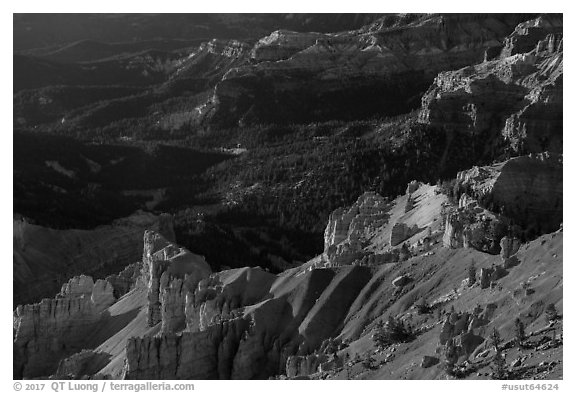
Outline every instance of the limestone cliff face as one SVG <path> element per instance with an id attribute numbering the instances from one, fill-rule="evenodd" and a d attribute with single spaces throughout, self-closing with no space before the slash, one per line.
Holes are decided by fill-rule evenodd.
<path id="1" fill-rule="evenodd" d="M 219 55 L 224 56 L 230 58 L 238 58 L 246 54 L 249 49 L 249 45 L 240 41 L 236 40 L 226 40 L 214 39 L 206 43 L 201 44 L 198 50 L 199 53 L 207 53 L 215 55 Z"/>
<path id="2" fill-rule="evenodd" d="M 459 206 L 448 212 L 445 221 L 444 246 L 450 248 L 471 247 L 481 251 L 492 253 L 501 253 L 503 260 L 508 259 L 518 251 L 520 244 L 519 238 L 504 237 L 511 229 L 520 230 L 511 226 L 512 222 L 523 227 L 523 235 L 528 238 L 541 234 L 557 230 L 562 222 L 563 204 L 562 179 L 563 175 L 561 154 L 547 153 L 516 157 L 490 166 L 472 168 L 458 173 L 456 180 L 456 186 L 463 191 L 459 201 Z"/>
<path id="3" fill-rule="evenodd" d="M 445 197 L 438 193 L 435 187 L 415 181 L 408 183 L 405 194 L 391 201 L 373 192 L 365 192 L 350 208 L 339 208 L 330 215 L 324 234 L 324 252 L 317 262 L 317 266 L 341 266 L 354 264 L 365 265 L 377 265 L 397 262 L 408 257 L 411 249 L 422 251 L 430 246 L 432 232 L 439 233 L 441 224 L 434 217 L 440 214 Z"/>
<path id="4" fill-rule="evenodd" d="M 268 36 L 261 39 L 255 44 L 251 52 L 250 56 L 255 62 L 274 61 L 285 60 L 289 58 L 293 55 L 315 44 L 317 40 L 321 40 L 329 35 L 318 33 L 302 33 L 283 30 L 279 30 L 272 33 Z"/>
<path id="5" fill-rule="evenodd" d="M 445 222 L 445 231 L 443 237 L 443 243 L 446 248 L 473 248 L 479 251 L 495 254 L 500 252 L 499 244 L 501 239 L 504 235 L 508 221 L 484 209 L 478 207 L 477 203 L 470 203 L 466 207 L 455 209 L 448 213 Z"/>
<path id="6" fill-rule="evenodd" d="M 482 61 L 486 50 L 500 46 L 502 41 L 526 17 L 519 15 L 422 15 L 395 25 L 384 24 L 385 18 L 358 30 L 334 34 L 302 33 L 281 30 L 259 40 L 249 52 L 250 56 L 238 58 L 214 87 L 213 94 L 209 101 L 197 107 L 198 120 L 223 125 L 231 125 L 255 122 L 310 121 L 332 118 L 355 118 L 383 112 L 390 115 L 404 113 L 417 105 L 412 98 L 421 94 L 439 72 Z M 221 60 L 228 63 L 227 57 L 222 55 Z"/>
<path id="7" fill-rule="evenodd" d="M 321 364 L 327 361 L 327 356 L 323 354 L 318 355 L 316 354 L 310 354 L 312 355 L 301 356 L 295 355 L 288 358 L 286 366 L 286 377 L 293 378 L 299 376 L 306 376 L 317 372 Z"/>
<path id="8" fill-rule="evenodd" d="M 142 268 L 142 261 L 134 263 L 127 266 L 120 272 L 106 277 L 106 281 L 110 283 L 114 289 L 114 294 L 116 298 L 119 298 L 127 293 L 134 288 L 140 276 Z"/>
<path id="9" fill-rule="evenodd" d="M 186 292 L 197 285 L 199 281 L 208 276 L 211 272 L 210 267 L 202 256 L 196 255 L 168 241 L 160 234 L 147 230 L 144 235 L 144 252 L 141 279 L 142 285 L 147 287 L 148 309 L 148 325 L 153 326 L 162 321 L 162 331 L 170 332 L 183 327 L 185 320 L 185 310 Z"/>
<path id="10" fill-rule="evenodd" d="M 506 236 L 501 239 L 500 244 L 501 252 L 500 254 L 503 260 L 511 257 L 517 253 L 521 245 L 520 239 Z"/>
<path id="11" fill-rule="evenodd" d="M 112 285 L 104 280 L 98 280 L 94 283 L 93 278 L 86 276 L 79 276 L 71 279 L 68 283 L 64 284 L 60 293 L 54 299 L 43 299 L 41 302 L 17 307 L 13 314 L 14 344 L 14 378 L 29 378 L 49 375 L 55 371 L 59 360 L 68 355 L 83 349 L 83 343 L 95 323 L 100 317 L 100 312 L 115 302 Z"/>
<path id="12" fill-rule="evenodd" d="M 213 326 L 209 329 L 202 332 L 175 334 L 165 334 L 155 337 L 135 338 L 129 340 L 126 348 L 127 358 L 127 364 L 126 379 L 226 379 L 230 377 L 230 369 L 229 365 L 232 361 L 232 357 L 238 344 L 247 328 L 246 322 L 240 318 Z"/>
<path id="13" fill-rule="evenodd" d="M 505 140 L 510 150 L 515 153 L 523 154 L 548 150 L 562 152 L 563 58 L 562 15 L 548 15 L 522 23 L 504 40 L 503 47 L 498 56 L 487 57 L 484 62 L 453 71 L 441 72 L 422 99 L 420 121 L 445 130 L 484 136 L 483 143 L 486 149 L 494 149 L 495 140 Z"/>
<path id="14" fill-rule="evenodd" d="M 64 282 L 76 275 L 85 274 L 97 277 L 103 277 L 121 270 L 126 266 L 142 259 L 142 235 L 146 229 L 152 229 L 164 234 L 168 239 L 175 240 L 171 217 L 167 215 L 156 216 L 148 213 L 139 213 L 124 219 L 120 219 L 109 225 L 90 230 L 57 230 L 34 225 L 21 220 L 14 220 L 13 247 L 14 289 L 13 305 L 35 302 L 45 297 L 53 297 Z"/>
<path id="15" fill-rule="evenodd" d="M 148 283 L 148 323 L 161 323 L 160 334 L 155 337 L 131 338 L 127 347 L 126 378 L 142 378 L 241 379 L 264 378 L 284 372 L 289 355 L 305 355 L 316 349 L 326 337 L 336 333 L 345 317 L 349 306 L 371 275 L 367 268 L 349 266 L 340 271 L 330 269 L 294 268 L 277 277 L 259 268 L 241 268 L 210 274 L 199 280 L 190 281 L 191 274 L 178 278 L 166 276 L 165 262 L 170 260 L 173 246 L 154 233 L 146 233 L 144 265 L 149 266 Z M 167 258 L 159 256 L 162 249 Z"/>
<path id="16" fill-rule="evenodd" d="M 198 283 L 197 287 L 193 290 L 188 292 L 186 299 L 186 328 L 192 332 L 205 330 L 211 325 L 237 317 L 242 308 L 259 302 L 267 296 L 271 286 L 276 277 L 260 268 L 242 268 L 214 274 Z"/>
<path id="17" fill-rule="evenodd" d="M 330 215 L 329 220 L 324 233 L 324 253 L 329 263 L 335 265 L 344 264 L 348 264 L 355 259 L 362 258 L 362 248 L 361 241 L 368 239 L 375 229 L 386 223 L 387 214 L 386 213 L 389 208 L 387 201 L 378 194 L 371 192 L 367 192 L 358 198 L 358 200 L 348 209 L 341 208 L 336 210 Z"/>
<path id="18" fill-rule="evenodd" d="M 51 375 L 57 379 L 82 379 L 93 378 L 94 376 L 106 362 L 109 358 L 110 355 L 92 350 L 83 350 L 67 358 L 61 360 L 58 366 L 56 373 Z"/>
<path id="19" fill-rule="evenodd" d="M 562 221 L 563 203 L 563 174 L 562 155 L 558 154 L 545 152 L 545 153 L 516 157 L 506 161 L 489 166 L 473 168 L 459 173 L 457 177 L 458 184 L 470 194 L 492 210 L 496 210 L 511 218 L 516 222 L 528 227 L 533 226 L 536 232 L 550 232 L 558 229 Z"/>

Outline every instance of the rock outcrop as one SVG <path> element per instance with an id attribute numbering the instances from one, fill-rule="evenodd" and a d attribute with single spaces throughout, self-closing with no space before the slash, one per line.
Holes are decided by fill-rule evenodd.
<path id="1" fill-rule="evenodd" d="M 480 335 L 475 334 L 474 330 L 486 325 L 491 321 L 493 310 L 492 305 L 487 305 L 483 312 L 481 308 L 477 310 L 481 314 L 462 312 L 463 313 L 455 312 L 449 313 L 442 325 L 439 341 L 439 346 L 442 346 L 452 340 L 456 348 L 458 356 L 463 356 L 467 358 L 486 340 Z"/>
<path id="2" fill-rule="evenodd" d="M 77 353 L 76 353 L 71 356 L 60 361 L 58 368 L 54 376 L 59 379 L 80 379 L 93 378 L 106 362 L 109 361 L 109 355 L 101 352 L 97 352 L 93 350 L 83 350 Z"/>
<path id="3" fill-rule="evenodd" d="M 127 293 L 134 288 L 140 276 L 142 268 L 142 261 L 134 263 L 127 266 L 120 272 L 106 277 L 106 281 L 110 283 L 114 289 L 114 297 L 119 298 Z"/>
<path id="4" fill-rule="evenodd" d="M 115 302 L 112 285 L 104 280 L 97 280 L 95 284 L 93 279 L 87 276 L 73 277 L 69 282 L 63 285 L 62 290 L 54 299 L 43 299 L 41 302 L 17 307 L 13 314 L 14 340 L 13 344 L 14 356 L 14 378 L 28 378 L 46 376 L 55 371 L 59 360 L 82 349 L 87 336 L 100 316 L 100 312 Z"/>
<path id="5" fill-rule="evenodd" d="M 327 361 L 327 356 L 323 354 L 318 355 L 316 354 L 310 354 L 312 355 L 300 356 L 290 356 L 287 361 L 286 366 L 286 376 L 289 378 L 293 378 L 299 376 L 305 376 L 316 373 L 322 363 Z"/>
<path id="6" fill-rule="evenodd" d="M 248 324 L 241 318 L 215 325 L 204 331 L 192 333 L 187 332 L 177 335 L 173 333 L 153 337 L 135 338 L 129 340 L 126 348 L 127 360 L 127 366 L 126 379 L 230 379 L 230 365 L 233 361 L 233 356 L 238 345 L 248 328 Z"/>
<path id="7" fill-rule="evenodd" d="M 234 318 L 240 315 L 239 311 L 244 307 L 257 303 L 268 295 L 275 276 L 258 267 L 236 269 L 214 274 L 200 281 L 195 289 L 188 292 L 186 298 L 186 329 L 193 332 L 206 330 L 210 325 L 217 324 L 223 321 Z"/>
<path id="8" fill-rule="evenodd" d="M 44 298 L 54 296 L 65 282 L 76 275 L 84 274 L 100 278 L 119 271 L 142 258 L 142 235 L 147 228 L 160 232 L 173 241 L 174 233 L 171 216 L 167 215 L 156 216 L 149 213 L 139 213 L 124 219 L 117 220 L 110 225 L 102 226 L 92 230 L 57 230 L 34 225 L 21 220 L 14 220 L 13 244 L 14 290 L 13 305 L 36 302 Z"/>
<path id="9" fill-rule="evenodd" d="M 153 267 L 148 277 L 148 322 L 156 322 L 150 316 L 159 318 L 162 328 L 156 337 L 133 338 L 128 340 L 126 378 L 244 379 L 263 378 L 284 372 L 290 355 L 306 356 L 320 347 L 324 339 L 336 333 L 347 312 L 348 308 L 370 277 L 369 269 L 350 265 L 339 270 L 297 268 L 277 276 L 257 268 L 243 268 L 214 273 L 197 281 L 195 286 L 190 284 L 190 274 L 183 278 L 174 278 L 166 283 L 155 284 L 158 274 Z M 169 254 L 170 245 L 155 234 L 147 233 L 145 255 L 157 256 L 145 261 L 145 265 L 154 266 L 158 253 L 157 248 Z M 185 314 L 185 330 L 182 325 L 181 312 Z M 156 312 L 159 307 L 170 312 Z"/>
<path id="10" fill-rule="evenodd" d="M 486 50 L 500 46 L 503 39 L 511 33 L 517 24 L 524 21 L 526 17 L 521 15 L 448 15 L 416 15 L 411 18 L 405 18 L 392 25 L 386 22 L 386 17 L 358 30 L 333 34 L 301 33 L 284 30 L 276 31 L 256 43 L 248 56 L 244 55 L 241 61 L 236 61 L 216 84 L 211 99 L 197 107 L 198 121 L 227 126 L 256 122 L 313 121 L 338 118 L 345 119 L 369 116 L 375 113 L 398 114 L 414 108 L 416 104 L 412 98 L 421 94 L 440 71 L 456 69 L 465 65 L 482 61 Z M 203 61 L 205 55 L 192 55 L 186 62 Z M 222 55 L 222 62 L 229 61 Z"/>
<path id="11" fill-rule="evenodd" d="M 148 291 L 148 326 L 153 326 L 162 321 L 162 331 L 170 332 L 184 327 L 185 321 L 185 314 L 186 292 L 193 288 L 204 278 L 210 275 L 211 269 L 202 256 L 196 255 L 167 241 L 162 235 L 151 231 L 146 231 L 144 235 L 144 252 L 141 278 Z"/>
<path id="12" fill-rule="evenodd" d="M 447 214 L 445 224 L 445 231 L 443 237 L 443 243 L 446 248 L 473 248 L 479 251 L 495 254 L 500 252 L 500 239 L 504 236 L 507 225 L 505 220 L 487 210 L 480 208 L 475 201 L 462 208 L 455 208 Z"/>
<path id="13" fill-rule="evenodd" d="M 488 58 L 483 62 L 454 71 L 441 72 L 422 99 L 422 109 L 420 113 L 420 121 L 448 131 L 481 136 L 486 155 L 491 148 L 496 153 L 496 141 L 505 139 L 509 150 L 519 154 L 548 151 L 562 152 L 563 60 L 562 15 L 546 15 L 520 24 L 504 41 L 504 45 L 498 56 Z"/>
<path id="14" fill-rule="evenodd" d="M 540 234 L 557 230 L 562 223 L 563 201 L 562 185 L 563 183 L 562 156 L 554 153 L 542 153 L 517 157 L 489 166 L 477 167 L 457 173 L 456 187 L 463 192 L 459 201 L 459 206 L 448 213 L 445 221 L 444 245 L 449 248 L 472 247 L 478 250 L 494 254 L 500 252 L 504 261 L 517 252 L 520 245 L 519 234 L 526 238 L 530 238 Z M 503 237 L 512 229 L 516 232 L 516 237 Z M 510 222 L 516 223 L 513 229 Z"/>
<path id="15" fill-rule="evenodd" d="M 511 257 L 516 254 L 520 247 L 522 242 L 517 238 L 505 236 L 501 239 L 500 244 L 501 251 L 500 254 L 503 260 L 505 260 Z"/>
<path id="16" fill-rule="evenodd" d="M 462 269 L 479 254 L 474 250 L 436 250 L 403 263 L 367 267 L 356 264 L 329 267 L 319 264 L 320 257 L 276 275 L 259 268 L 241 268 L 212 273 L 203 260 L 153 232 L 145 232 L 143 261 L 114 276 L 119 283 L 124 276 L 131 290 L 102 312 L 117 292 L 109 280 L 94 280 L 86 276 L 76 277 L 63 286 L 57 298 L 18 308 L 14 316 L 14 373 L 15 377 L 53 376 L 59 378 L 105 377 L 135 379 L 261 379 L 283 375 L 297 379 L 336 375 L 343 371 L 353 373 L 355 361 L 345 360 L 367 344 L 368 327 L 380 316 L 395 316 L 408 325 L 418 340 L 439 341 L 438 354 L 447 342 L 453 342 L 459 358 L 466 358 L 484 349 L 489 330 L 496 325 L 508 337 L 512 329 L 508 313 L 517 303 L 495 287 L 495 282 L 522 304 L 527 315 L 537 318 L 544 313 L 541 298 L 534 304 L 535 296 L 557 296 L 559 272 L 556 257 L 544 258 L 541 248 L 535 255 L 534 250 L 544 239 L 519 249 L 512 257 L 518 258 L 526 269 L 540 269 L 538 274 L 520 269 L 508 271 L 499 264 L 501 256 L 484 254 L 476 260 L 480 273 L 480 285 L 467 286 L 462 280 Z M 405 195 L 387 205 L 392 222 L 407 222 L 434 229 L 421 239 L 438 239 L 440 235 L 438 218 L 446 199 L 435 192 L 435 187 L 422 185 L 414 192 L 416 203 L 412 211 L 404 213 Z M 388 367 L 414 362 L 413 350 L 431 376 L 441 371 L 428 366 L 436 362 L 428 351 L 410 343 L 396 343 L 385 357 Z M 456 299 L 474 311 L 445 313 L 439 330 L 411 306 L 425 293 L 437 298 L 429 304 L 435 309 L 444 310 Z M 539 291 L 528 299 L 515 287 L 529 278 L 535 288 L 544 283 L 550 291 Z M 561 252 L 561 231 L 545 237 L 555 255 Z M 376 237 L 370 240 L 386 243 L 393 224 L 375 229 Z M 483 211 L 472 199 L 456 212 L 464 215 L 468 209 Z M 512 253 L 516 242 L 510 238 L 511 247 L 502 246 Z M 424 213 L 425 217 L 416 219 L 414 213 Z M 477 304 L 480 298 L 484 299 L 484 307 Z M 546 263 L 546 272 L 542 272 L 541 263 Z"/>
<path id="17" fill-rule="evenodd" d="M 457 173 L 457 182 L 460 188 L 477 200 L 480 204 L 494 212 L 503 214 L 529 230 L 538 234 L 557 230 L 562 222 L 563 202 L 563 174 L 562 155 L 558 154 L 545 152 L 512 158 L 506 161 L 489 166 L 477 167 Z"/>
<path id="18" fill-rule="evenodd" d="M 364 255 L 362 251 L 362 242 L 365 241 L 373 235 L 375 230 L 386 223 L 388 217 L 387 212 L 390 207 L 386 200 L 378 194 L 371 192 L 367 192 L 360 196 L 356 202 L 348 209 L 341 208 L 334 211 L 330 216 L 324 235 L 324 252 L 330 265 L 342 265 L 349 264 L 357 259 L 361 259 Z"/>
<path id="19" fill-rule="evenodd" d="M 390 201 L 373 192 L 365 192 L 351 207 L 336 209 L 330 216 L 324 234 L 324 252 L 316 262 L 316 266 L 329 267 L 351 265 L 372 266 L 397 262 L 408 258 L 413 253 L 424 253 L 436 242 L 440 232 L 440 222 L 434 217 L 440 214 L 446 197 L 438 192 L 435 186 L 413 181 L 408 185 L 406 194 Z M 410 201 L 410 210 L 405 208 Z"/>

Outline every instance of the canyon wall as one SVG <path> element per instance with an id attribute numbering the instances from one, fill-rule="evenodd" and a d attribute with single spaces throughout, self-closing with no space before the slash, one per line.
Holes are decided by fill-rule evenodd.
<path id="1" fill-rule="evenodd" d="M 300 122 L 333 119 L 350 119 L 369 116 L 376 113 L 394 115 L 414 109 L 418 106 L 418 99 L 439 72 L 459 68 L 465 65 L 482 61 L 486 51 L 501 46 L 503 41 L 526 16 L 518 14 L 494 15 L 478 14 L 420 15 L 389 25 L 384 18 L 357 30 L 333 34 L 305 33 L 279 30 L 259 40 L 250 51 L 236 49 L 239 45 L 218 51 L 223 54 L 215 64 L 217 69 L 224 63 L 227 70 L 215 85 L 210 99 L 197 107 L 196 121 L 221 126 L 229 126 L 259 122 Z M 206 56 L 201 51 L 184 61 L 183 67 L 205 61 Z M 234 61 L 230 62 L 230 53 L 234 54 Z"/>
<path id="2" fill-rule="evenodd" d="M 505 39 L 498 55 L 486 57 L 483 62 L 453 71 L 441 72 L 423 97 L 419 118 L 421 122 L 455 133 L 464 133 L 481 136 L 483 145 L 478 146 L 478 150 L 484 149 L 485 156 L 489 158 L 494 151 L 501 151 L 499 144 L 506 143 L 508 153 L 516 154 L 547 151 L 562 152 L 563 58 L 563 23 L 561 15 L 546 15 L 519 24 L 513 32 Z"/>
<path id="3" fill-rule="evenodd" d="M 54 299 L 44 299 L 38 303 L 18 306 L 13 314 L 13 325 L 14 335 L 13 348 L 14 360 L 13 364 L 14 379 L 48 376 L 55 371 L 60 359 L 81 350 L 87 337 L 91 334 L 96 322 L 100 319 L 102 311 L 115 302 L 112 285 L 103 279 L 95 281 L 86 275 L 73 278 L 62 286 L 61 292 Z"/>

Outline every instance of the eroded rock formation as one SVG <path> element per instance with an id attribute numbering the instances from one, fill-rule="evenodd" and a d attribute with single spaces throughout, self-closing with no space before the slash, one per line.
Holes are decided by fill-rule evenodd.
<path id="1" fill-rule="evenodd" d="M 489 57 L 483 62 L 454 71 L 441 72 L 422 99 L 421 121 L 444 130 L 483 136 L 482 142 L 487 154 L 489 149 L 495 149 L 496 140 L 506 140 L 510 150 L 518 154 L 547 151 L 562 152 L 563 58 L 562 15 L 546 15 L 520 24 L 504 41 L 504 46 L 497 57 Z"/>
<path id="2" fill-rule="evenodd" d="M 86 338 L 89 334 L 95 323 L 100 317 L 100 312 L 115 302 L 112 285 L 104 280 L 97 280 L 95 284 L 91 277 L 85 276 L 73 277 L 68 283 L 64 284 L 60 293 L 54 299 L 43 299 L 41 302 L 17 307 L 13 314 L 14 343 L 14 378 L 46 376 L 55 371 L 59 360 L 82 349 Z"/>
<path id="3" fill-rule="evenodd" d="M 445 222 L 445 231 L 443 237 L 443 243 L 446 248 L 475 248 L 476 250 L 495 254 L 499 252 L 500 239 L 504 236 L 506 228 L 506 221 L 502 221 L 502 218 L 485 209 L 480 208 L 475 201 L 463 207 L 455 208 L 447 214 Z"/>
<path id="4" fill-rule="evenodd" d="M 144 235 L 144 252 L 141 278 L 148 291 L 148 326 L 153 326 L 162 321 L 164 331 L 170 332 L 184 325 L 185 319 L 184 309 L 186 300 L 186 292 L 197 285 L 199 281 L 211 274 L 211 269 L 202 256 L 196 255 L 167 241 L 161 234 L 147 230 Z"/>
<path id="5" fill-rule="evenodd" d="M 505 260 L 513 256 L 519 249 L 521 245 L 520 239 L 506 236 L 501 239 L 500 244 L 501 251 L 500 254 L 503 260 Z"/>
<path id="6" fill-rule="evenodd" d="M 422 15 L 403 19 L 391 26 L 383 18 L 358 30 L 334 34 L 300 33 L 283 30 L 276 31 L 258 41 L 247 56 L 233 64 L 214 88 L 212 97 L 197 108 L 199 121 L 228 125 L 256 122 L 301 121 L 314 121 L 331 118 L 353 118 L 378 113 L 397 114 L 413 108 L 417 104 L 410 98 L 420 95 L 440 71 L 453 69 L 482 61 L 487 50 L 500 46 L 503 39 L 511 33 L 516 25 L 525 20 L 524 16 L 511 14 L 503 15 Z M 205 55 L 199 55 L 197 61 L 194 55 L 185 62 L 204 61 Z M 226 56 L 222 56 L 222 62 L 228 62 Z M 322 104 L 329 101 L 330 105 Z"/>
<path id="7" fill-rule="evenodd" d="M 494 254 L 500 252 L 504 261 L 517 252 L 521 242 L 517 235 L 519 233 L 528 238 L 558 229 L 562 221 L 562 193 L 563 175 L 561 155 L 548 152 L 517 157 L 489 166 L 477 167 L 457 173 L 456 186 L 463 192 L 460 198 L 458 207 L 448 212 L 445 223 L 444 246 L 452 248 L 469 247 Z M 512 230 L 517 234 L 503 237 Z M 517 225 L 511 226 L 512 221 Z"/>
<path id="8" fill-rule="evenodd" d="M 22 220 L 14 220 L 13 244 L 14 290 L 13 305 L 36 302 L 43 298 L 54 296 L 66 281 L 76 275 L 84 274 L 102 278 L 112 273 L 116 273 L 126 266 L 142 259 L 142 235 L 147 228 L 157 231 L 174 241 L 174 233 L 171 216 L 167 215 L 156 216 L 149 213 L 138 213 L 127 218 L 118 220 L 107 226 L 99 227 L 93 230 L 57 230 L 30 224 Z"/>
<path id="9" fill-rule="evenodd" d="M 283 373 L 290 355 L 304 356 L 319 348 L 323 340 L 336 332 L 346 315 L 348 308 L 371 275 L 368 269 L 356 266 L 350 266 L 337 269 L 307 269 L 297 268 L 277 276 L 257 268 L 241 268 L 205 275 L 202 279 L 190 281 L 191 274 L 164 282 L 166 269 L 158 279 L 160 269 L 170 257 L 173 246 L 156 234 L 147 232 L 145 244 L 145 264 L 151 268 L 150 273 L 141 277 L 148 280 L 148 323 L 161 323 L 161 333 L 155 337 L 132 338 L 128 341 L 126 378 L 222 378 L 247 379 L 262 378 Z M 160 251 L 169 258 L 160 257 Z M 201 275 L 207 272 L 201 269 Z"/>
<path id="10" fill-rule="evenodd" d="M 401 314 L 404 321 L 414 321 L 413 304 L 418 295 L 432 291 L 437 294 L 447 289 L 445 285 L 436 287 L 438 282 L 461 282 L 462 258 L 471 258 L 475 250 L 438 251 L 438 258 L 431 253 L 410 261 L 378 268 L 353 265 L 327 267 L 317 263 L 320 257 L 275 276 L 260 268 L 240 268 L 211 273 L 202 257 L 187 252 L 155 232 L 145 233 L 143 260 L 113 277 L 122 284 L 125 277 L 130 291 L 103 312 L 97 312 L 115 300 L 111 280 L 94 281 L 88 276 L 76 277 L 65 285 L 56 299 L 18 309 L 14 316 L 15 338 L 15 376 L 46 376 L 54 372 L 58 378 L 78 378 L 97 375 L 135 379 L 261 379 L 281 375 L 296 378 L 315 377 L 341 371 L 344 364 L 348 340 L 364 339 L 369 325 L 376 316 Z M 480 350 L 497 315 L 496 303 L 489 303 L 470 312 L 449 312 L 440 328 L 422 325 L 413 331 L 418 335 L 434 331 L 428 339 L 454 343 L 459 357 L 467 357 Z M 501 262 L 500 256 L 487 256 L 479 262 L 480 285 L 457 287 L 432 302 L 435 308 L 458 297 L 474 303 L 478 297 L 476 291 L 482 291 L 501 307 L 509 307 L 512 302 L 502 302 L 501 291 L 485 289 L 506 283 L 506 276 L 520 273 L 490 262 Z M 423 227 L 435 222 L 446 199 L 435 192 L 436 188 L 422 184 L 414 191 L 415 207 L 409 213 L 404 212 L 405 195 L 386 205 L 393 222 L 417 222 Z M 382 235 L 370 240 L 387 242 L 393 224 L 387 224 L 369 231 Z M 456 212 L 464 215 L 469 208 L 477 218 L 482 210 L 472 198 Z M 86 341 L 91 331 L 100 329 L 106 337 Z M 431 271 L 433 285 L 423 290 L 422 284 Z M 522 248 L 512 255 L 527 264 Z M 510 245 L 509 254 L 514 251 L 516 242 L 511 238 L 502 242 Z M 437 230 L 431 230 L 421 239 L 433 239 Z M 447 257 L 451 263 L 435 271 L 433 265 L 445 263 Z M 376 258 L 385 254 L 369 253 L 362 258 Z M 426 270 L 412 269 L 419 260 Z M 117 326 L 116 318 L 125 320 L 123 326 Z M 354 230 L 363 234 L 364 223 Z M 415 213 L 426 215 L 416 221 Z M 363 219 L 368 226 L 374 221 Z M 516 277 L 507 282 L 519 282 Z M 389 299 L 400 299 L 396 304 Z"/>
<path id="11" fill-rule="evenodd" d="M 459 186 L 476 199 L 484 206 L 497 213 L 501 213 L 527 228 L 540 233 L 550 232 L 558 229 L 562 221 L 563 187 L 563 174 L 562 155 L 558 154 L 545 152 L 512 158 L 506 161 L 489 166 L 477 167 L 458 173 L 457 180 Z"/>
<path id="12" fill-rule="evenodd" d="M 348 264 L 357 259 L 361 259 L 363 256 L 361 243 L 373 235 L 375 230 L 387 222 L 389 205 L 385 199 L 376 193 L 368 192 L 360 196 L 356 202 L 348 209 L 337 209 L 330 216 L 324 235 L 324 248 L 326 257 L 331 265 Z"/>

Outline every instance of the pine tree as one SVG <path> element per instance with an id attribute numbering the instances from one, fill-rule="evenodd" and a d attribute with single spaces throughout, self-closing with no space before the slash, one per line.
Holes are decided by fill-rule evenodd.
<path id="1" fill-rule="evenodd" d="M 458 359 L 458 352 L 453 339 L 451 339 L 446 342 L 444 349 L 444 367 L 447 374 L 451 376 L 455 374 L 455 366 Z"/>
<path id="2" fill-rule="evenodd" d="M 476 281 L 476 272 L 477 270 L 474 261 L 472 261 L 468 268 L 468 286 L 472 286 Z"/>
<path id="3" fill-rule="evenodd" d="M 496 352 L 499 352 L 500 350 L 500 345 L 502 341 L 498 330 L 494 327 L 492 332 L 490 336 L 491 341 L 494 348 Z"/>
<path id="4" fill-rule="evenodd" d="M 515 334 L 517 345 L 522 348 L 525 339 L 526 339 L 525 329 L 524 325 L 520 319 L 516 317 L 515 322 Z"/>
<path id="5" fill-rule="evenodd" d="M 506 379 L 508 374 L 507 369 L 505 358 L 503 353 L 498 349 L 495 354 L 491 364 L 492 374 L 492 379 L 499 380 Z"/>
<path id="6" fill-rule="evenodd" d="M 422 315 L 423 314 L 430 314 L 432 311 L 431 307 L 428 304 L 425 298 L 423 297 L 420 302 L 416 305 L 416 307 L 418 314 Z"/>
<path id="7" fill-rule="evenodd" d="M 378 348 L 383 349 L 389 345 L 386 341 L 386 336 L 384 330 L 384 323 L 380 319 L 377 323 L 375 328 L 375 332 L 373 336 L 373 340 Z"/>
<path id="8" fill-rule="evenodd" d="M 407 329 L 401 321 L 390 316 L 385 324 L 380 321 L 376 325 L 373 339 L 378 348 L 383 349 L 394 343 L 409 341 L 412 337 L 412 333 Z"/>

